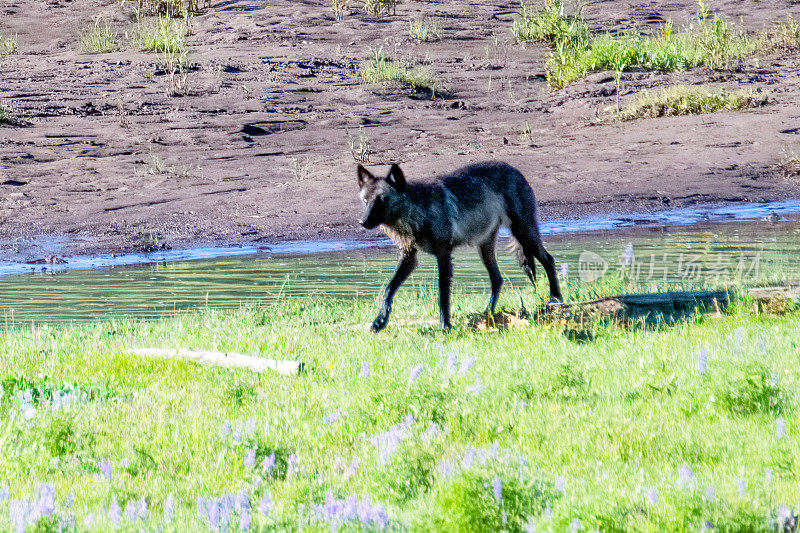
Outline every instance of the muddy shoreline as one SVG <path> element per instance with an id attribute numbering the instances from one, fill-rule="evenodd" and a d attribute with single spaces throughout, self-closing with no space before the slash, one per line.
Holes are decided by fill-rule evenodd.
<path id="1" fill-rule="evenodd" d="M 509 29 L 518 1 L 402 3 L 393 16 L 378 19 L 356 14 L 336 23 L 326 1 L 277 1 L 262 4 L 236 0 L 217 4 L 195 18 L 188 45 L 193 68 L 188 77 L 188 95 L 169 96 L 157 55 L 137 50 L 121 37 L 133 28 L 130 15 L 117 3 L 98 0 L 52 0 L 44 6 L 32 0 L 1 6 L 0 34 L 17 36 L 18 52 L 0 58 L 0 98 L 12 108 L 15 123 L 0 125 L 0 261 L 28 261 L 50 257 L 303 240 L 376 238 L 356 225 L 361 209 L 356 195 L 355 164 L 350 145 L 362 129 L 368 139 L 370 163 L 380 172 L 388 162 L 400 162 L 410 180 L 429 179 L 471 162 L 494 159 L 512 163 L 526 175 L 538 197 L 542 220 L 652 211 L 705 204 L 733 204 L 800 198 L 800 179 L 785 178 L 775 167 L 785 154 L 800 150 L 800 56 L 791 53 L 749 58 L 734 70 L 696 69 L 679 73 L 625 72 L 620 96 L 623 103 L 638 93 L 678 83 L 732 88 L 749 87 L 769 92 L 770 104 L 751 111 L 620 122 L 607 119 L 618 95 L 610 73 L 595 73 L 559 91 L 550 91 L 542 77 L 547 48 L 513 43 Z M 592 28 L 660 32 L 666 19 L 688 26 L 697 10 L 694 2 L 588 0 L 583 11 Z M 426 68 L 449 89 L 443 97 L 431 98 L 398 86 L 364 85 L 357 72 L 371 50 L 381 45 L 395 57 Z M 790 0 L 714 1 L 713 8 L 738 28 L 759 32 L 788 13 L 800 18 L 800 5 Z M 81 52 L 78 36 L 99 15 L 110 22 L 120 37 L 122 49 L 106 55 Z M 418 43 L 408 37 L 409 20 L 431 19 L 441 27 L 441 41 Z"/>

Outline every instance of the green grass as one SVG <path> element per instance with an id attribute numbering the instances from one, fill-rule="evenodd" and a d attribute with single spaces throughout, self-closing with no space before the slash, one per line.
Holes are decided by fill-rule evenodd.
<path id="1" fill-rule="evenodd" d="M 766 104 L 768 100 L 767 94 L 751 89 L 743 89 L 732 91 L 710 87 L 678 85 L 652 92 L 643 92 L 635 100 L 619 113 L 619 119 L 626 120 L 696 114 L 714 113 L 720 111 L 732 111 L 758 107 Z"/>
<path id="2" fill-rule="evenodd" d="M 6 55 L 11 54 L 16 52 L 18 48 L 18 43 L 16 38 L 8 37 L 4 36 L 0 33 L 0 55 Z"/>
<path id="3" fill-rule="evenodd" d="M 376 83 L 397 82 L 407 85 L 416 91 L 429 92 L 433 98 L 437 92 L 441 92 L 442 88 L 440 84 L 426 68 L 411 68 L 403 62 L 392 60 L 387 57 L 381 48 L 373 51 L 372 56 L 368 63 L 362 68 L 361 76 L 364 83 Z"/>
<path id="4" fill-rule="evenodd" d="M 781 505 L 795 505 L 800 483 L 798 327 L 800 315 L 756 316 L 748 302 L 742 302 L 718 319 L 695 317 L 670 328 L 627 328 L 597 324 L 593 343 L 570 342 L 559 327 L 537 322 L 525 330 L 477 333 L 463 326 L 467 314 L 484 306 L 485 296 L 454 295 L 455 329 L 449 333 L 411 321 L 435 317 L 435 291 L 400 293 L 389 328 L 377 336 L 367 331 L 377 306 L 366 301 L 296 300 L 233 312 L 205 311 L 152 322 L 119 320 L 79 327 L 6 326 L 0 333 L 0 495 L 7 482 L 11 500 L 33 497 L 40 482 L 54 483 L 58 516 L 75 515 L 79 530 L 104 531 L 114 528 L 107 515 L 110 503 L 147 502 L 147 518 L 133 524 L 123 516 L 122 531 L 154 530 L 163 522 L 164 503 L 171 494 L 175 501 L 175 518 L 165 531 L 206 531 L 207 519 L 197 517 L 197 500 L 243 491 L 253 509 L 251 531 L 298 529 L 329 532 L 331 525 L 317 521 L 313 505 L 354 495 L 385 506 L 391 531 L 521 531 L 529 521 L 539 530 L 565 531 L 576 518 L 586 531 L 698 531 L 707 520 L 721 531 L 771 531 Z M 133 346 L 184 347 L 240 351 L 305 362 L 306 372 L 290 377 L 200 366 L 185 361 L 137 358 L 127 352 Z M 611 282 L 582 289 L 567 283 L 573 299 L 627 288 Z M 10 499 L 0 498 L 0 529 L 8 529 Z M 55 411 L 53 399 L 62 390 L 72 391 L 70 405 Z M 36 413 L 26 422 L 21 397 L 27 390 Z M 267 518 L 255 512 L 266 493 L 273 505 Z M 265 475 L 258 464 L 275 452 L 275 468 Z M 58 518 L 40 522 L 38 531 L 57 530 Z M 111 479 L 102 477 L 98 464 L 112 461 Z M 707 371 L 697 367 L 700 350 L 707 350 Z M 416 364 L 424 367 L 417 381 L 409 382 L 410 371 Z M 378 434 L 388 443 L 383 454 L 371 439 Z M 457 353 L 456 371 L 447 370 L 450 351 Z M 76 500 L 69 510 L 62 501 L 74 490 Z M 468 358 L 476 358 L 472 369 L 457 370 Z M 247 466 L 247 454 L 255 448 L 255 467 Z M 364 361 L 371 366 L 371 377 L 361 375 Z M 499 479 L 502 496 L 494 498 Z M 345 530 L 363 529 L 350 522 Z M 90 513 L 95 523 L 83 526 Z"/>
<path id="5" fill-rule="evenodd" d="M 95 53 L 107 53 L 119 50 L 119 44 L 117 35 L 112 29 L 108 22 L 101 23 L 99 17 L 90 28 L 80 36 L 81 45 L 85 50 Z"/>
<path id="6" fill-rule="evenodd" d="M 436 23 L 432 21 L 416 19 L 409 22 L 409 36 L 414 40 L 420 42 L 426 42 L 437 41 L 441 39 L 441 31 Z"/>
<path id="7" fill-rule="evenodd" d="M 369 15 L 380 16 L 392 15 L 396 14 L 396 6 L 401 3 L 402 0 L 353 0 L 354 4 L 360 7 L 362 12 Z"/>
<path id="8" fill-rule="evenodd" d="M 162 15 L 157 18 L 153 24 L 148 24 L 141 21 L 137 30 L 134 35 L 134 41 L 141 49 L 166 54 L 184 55 L 188 49 L 186 41 L 187 29 L 186 23 L 180 20 L 174 19 L 168 15 Z"/>
<path id="9" fill-rule="evenodd" d="M 0 103 L 0 124 L 2 124 L 11 122 L 11 113 L 9 108 L 5 105 Z"/>
<path id="10" fill-rule="evenodd" d="M 702 65 L 718 68 L 728 67 L 737 60 L 756 51 L 760 45 L 759 40 L 734 32 L 726 21 L 716 15 L 710 17 L 707 4 L 699 0 L 698 30 L 674 32 L 671 21 L 667 23 L 660 35 L 647 36 L 632 32 L 593 34 L 581 16 L 564 14 L 562 0 L 547 0 L 542 9 L 535 11 L 524 3 L 521 12 L 511 27 L 517 42 L 540 41 L 549 43 L 552 47 L 545 69 L 548 82 L 553 88 L 561 88 L 592 72 L 608 70 L 620 72 L 634 68 L 664 71 L 682 70 Z"/>
<path id="11" fill-rule="evenodd" d="M 787 15 L 784 20 L 776 24 L 768 31 L 763 34 L 761 38 L 761 48 L 781 52 L 793 51 L 800 48 L 800 23 L 791 15 Z"/>

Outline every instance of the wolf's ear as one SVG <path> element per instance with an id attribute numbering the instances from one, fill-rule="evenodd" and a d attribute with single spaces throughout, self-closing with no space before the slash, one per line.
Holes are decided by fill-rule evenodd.
<path id="1" fill-rule="evenodd" d="M 375 181 L 376 177 L 360 164 L 359 163 L 357 170 L 358 183 L 360 187 L 366 183 L 370 181 Z"/>
<path id="2" fill-rule="evenodd" d="M 397 164 L 393 164 L 387 176 L 386 181 L 391 185 L 399 192 L 403 193 L 406 189 L 406 181 L 403 172 Z"/>

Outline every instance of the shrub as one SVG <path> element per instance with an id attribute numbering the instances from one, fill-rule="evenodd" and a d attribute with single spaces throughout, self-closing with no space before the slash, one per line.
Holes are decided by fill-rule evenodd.
<path id="1" fill-rule="evenodd" d="M 416 41 L 423 42 L 436 41 L 441 38 L 441 32 L 437 24 L 431 21 L 421 20 L 414 20 L 410 22 L 409 29 L 409 36 Z"/>
<path id="2" fill-rule="evenodd" d="M 0 35 L 0 55 L 6 55 L 11 54 L 17 51 L 18 44 L 16 38 L 5 37 L 2 35 Z"/>
<path id="3" fill-rule="evenodd" d="M 384 53 L 382 47 L 373 51 L 372 59 L 363 67 L 361 74 L 362 80 L 367 83 L 399 82 L 408 85 L 416 91 L 430 92 L 433 97 L 438 89 L 438 83 L 427 69 L 417 68 L 411 69 L 405 63 L 389 59 Z"/>
<path id="4" fill-rule="evenodd" d="M 671 21 L 667 22 L 661 35 L 647 36 L 629 32 L 592 34 L 586 23 L 579 15 L 565 15 L 562 0 L 547 0 L 542 8 L 535 12 L 523 2 L 521 12 L 512 24 L 512 32 L 518 42 L 539 41 L 551 44 L 553 48 L 547 61 L 545 69 L 548 82 L 553 88 L 561 88 L 591 72 L 609 70 L 620 72 L 633 68 L 643 68 L 649 70 L 675 71 L 702 65 L 718 68 L 727 67 L 735 60 L 753 52 L 758 44 L 744 35 L 734 34 L 724 20 L 717 16 L 709 18 L 707 4 L 701 0 L 698 18 L 699 30 L 674 33 Z"/>
<path id="5" fill-rule="evenodd" d="M 537 480 L 526 482 L 513 475 L 499 477 L 502 483 L 502 494 L 499 502 L 495 497 L 493 490 L 495 476 L 484 473 L 466 472 L 459 476 L 447 481 L 436 489 L 434 496 L 434 511 L 427 526 L 422 528 L 434 531 L 472 531 L 476 532 L 511 531 L 524 531 L 528 519 L 543 512 L 548 502 L 556 500 L 559 495 L 548 482 Z"/>
<path id="6" fill-rule="evenodd" d="M 115 51 L 119 49 L 119 45 L 117 41 L 117 35 L 111 28 L 108 22 L 101 23 L 99 18 L 95 20 L 94 25 L 89 27 L 87 31 L 81 35 L 80 40 L 83 48 L 88 51 L 96 53 L 106 53 Z"/>
<path id="7" fill-rule="evenodd" d="M 636 100 L 619 113 L 620 120 L 631 120 L 639 118 L 650 118 L 670 116 L 711 113 L 719 111 L 730 111 L 758 107 L 766 104 L 768 100 L 767 95 L 752 89 L 746 89 L 731 91 L 700 86 L 694 87 L 679 85 L 670 87 L 651 93 L 646 91 L 639 95 Z"/>
<path id="8" fill-rule="evenodd" d="M 134 36 L 134 42 L 142 49 L 156 52 L 181 55 L 186 53 L 187 49 L 186 39 L 187 29 L 186 24 L 173 19 L 170 15 L 159 16 L 156 25 L 148 27 L 141 23 Z"/>

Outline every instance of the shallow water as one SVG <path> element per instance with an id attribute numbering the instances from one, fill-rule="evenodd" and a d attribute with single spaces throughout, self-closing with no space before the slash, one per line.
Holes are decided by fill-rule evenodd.
<path id="1" fill-rule="evenodd" d="M 159 263 L 125 267 L 28 273 L 0 277 L 0 326 L 33 322 L 57 323 L 103 319 L 119 316 L 153 318 L 205 307 L 231 309 L 293 297 L 376 298 L 393 271 L 397 254 L 391 248 L 286 256 L 278 253 Z M 568 265 L 566 293 L 583 283 L 593 283 L 605 276 L 633 276 L 644 289 L 651 283 L 672 284 L 677 288 L 690 285 L 721 286 L 738 278 L 749 284 L 800 278 L 800 220 L 789 218 L 778 221 L 752 221 L 627 229 L 545 237 L 546 245 L 558 263 Z M 485 294 L 489 290 L 486 272 L 473 249 L 458 250 L 455 260 L 455 290 Z M 420 266 L 402 290 L 435 290 L 435 261 L 423 255 Z M 525 286 L 528 282 L 510 254 L 498 246 L 498 261 L 509 286 Z M 630 242 L 634 257 L 625 251 Z"/>
<path id="2" fill-rule="evenodd" d="M 0 261 L 0 276 L 34 272 L 91 269 L 154 263 L 197 260 L 258 254 L 287 255 L 340 252 L 391 245 L 390 241 L 386 238 L 373 240 L 342 239 L 338 240 L 290 241 L 261 245 L 217 246 L 162 250 L 146 253 L 110 254 L 67 257 L 63 263 L 53 264 L 41 264 Z M 544 235 L 559 235 L 592 232 L 614 231 L 628 228 L 663 227 L 788 217 L 800 215 L 800 198 L 780 201 L 727 205 L 702 205 L 664 210 L 650 213 L 609 213 L 576 219 L 556 219 L 541 221 L 540 232 Z M 65 246 L 66 240 L 61 237 L 43 237 L 36 239 L 36 246 L 46 256 L 55 255 L 51 252 Z M 502 229 L 499 235 L 507 237 L 511 235 L 507 229 Z"/>

